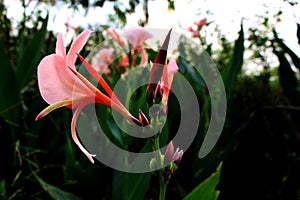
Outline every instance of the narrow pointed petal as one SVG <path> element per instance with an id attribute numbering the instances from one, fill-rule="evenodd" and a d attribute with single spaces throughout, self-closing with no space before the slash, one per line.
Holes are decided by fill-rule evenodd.
<path id="1" fill-rule="evenodd" d="M 149 122 L 147 118 L 144 113 L 140 110 L 138 111 L 138 115 L 139 121 L 140 121 L 142 126 L 148 126 L 149 124 Z"/>
<path id="2" fill-rule="evenodd" d="M 71 132 L 72 138 L 75 143 L 80 149 L 87 157 L 93 164 L 94 162 L 94 161 L 93 157 L 97 156 L 93 154 L 90 154 L 83 146 L 80 142 L 77 136 L 76 129 L 76 123 L 80 113 L 85 106 L 86 105 L 80 105 L 75 111 L 73 115 L 73 116 L 71 124 Z"/>
<path id="3" fill-rule="evenodd" d="M 162 76 L 163 68 L 166 62 L 166 59 L 169 42 L 172 29 L 168 32 L 168 33 L 164 41 L 164 42 L 159 50 L 152 67 L 150 75 L 149 82 L 156 83 L 160 80 L 161 76 Z"/>
<path id="4" fill-rule="evenodd" d="M 54 110 L 58 108 L 70 105 L 73 103 L 73 100 L 65 100 L 63 101 L 57 102 L 53 104 L 50 105 L 40 112 L 35 119 L 35 121 L 39 120 L 40 119 L 48 114 Z"/>
<path id="5" fill-rule="evenodd" d="M 77 54 L 78 57 L 81 61 L 85 67 L 86 69 L 95 80 L 97 80 L 97 81 L 100 85 L 106 92 L 109 96 L 110 97 L 112 96 L 113 92 L 109 85 L 106 82 L 100 74 L 98 74 L 98 73 L 84 58 L 79 54 Z"/>
<path id="6" fill-rule="evenodd" d="M 74 73 L 82 83 L 86 85 L 87 88 L 89 88 L 91 95 L 92 93 L 91 97 L 95 97 L 95 99 L 97 98 L 100 102 L 98 103 L 101 103 L 107 106 L 109 106 L 111 105 L 110 101 L 111 102 L 110 98 L 109 98 L 100 91 L 93 85 L 84 77 L 79 73 L 70 67 L 67 68 L 70 69 L 72 73 Z"/>
<path id="7" fill-rule="evenodd" d="M 63 38 L 62 34 L 58 34 L 56 43 L 56 47 L 55 51 L 57 55 L 59 55 L 64 58 L 66 57 L 66 52 L 65 47 L 63 42 Z"/>
<path id="8" fill-rule="evenodd" d="M 88 38 L 92 31 L 91 30 L 87 30 L 85 31 L 84 31 L 75 39 L 70 48 L 67 55 L 67 60 L 66 65 L 72 67 L 74 70 L 75 68 L 75 66 L 74 66 L 76 58 L 76 54 L 79 53 L 86 43 Z"/>
<path id="9" fill-rule="evenodd" d="M 153 94 L 155 90 L 158 83 L 162 76 L 163 70 L 166 60 L 167 53 L 170 37 L 172 29 L 168 32 L 164 42 L 159 50 L 152 67 L 151 68 L 148 84 L 147 91 L 147 100 L 150 101 L 151 97 Z"/>

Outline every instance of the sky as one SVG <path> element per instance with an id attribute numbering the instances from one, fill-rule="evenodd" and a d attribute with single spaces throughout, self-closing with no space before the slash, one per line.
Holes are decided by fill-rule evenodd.
<path id="1" fill-rule="evenodd" d="M 288 46 L 300 57 L 300 47 L 297 42 L 296 33 L 297 29 L 295 21 L 300 22 L 300 2 L 296 5 L 292 7 L 287 3 L 282 0 L 192 0 L 175 0 L 175 11 L 168 11 L 168 4 L 167 0 L 156 0 L 154 1 L 149 1 L 148 7 L 149 9 L 149 23 L 147 27 L 152 28 L 159 28 L 168 29 L 173 28 L 174 31 L 187 34 L 187 28 L 193 25 L 194 21 L 207 17 L 208 21 L 218 25 L 227 39 L 232 41 L 237 38 L 237 34 L 240 28 L 241 19 L 243 19 L 244 30 L 258 23 L 254 21 L 256 15 L 264 15 L 268 12 L 270 22 L 276 24 L 276 28 L 279 34 L 285 41 Z M 112 14 L 113 4 L 108 2 L 104 4 L 104 8 L 89 8 L 87 14 L 85 10 L 80 7 L 76 13 L 61 1 L 57 0 L 55 6 L 39 4 L 39 8 L 43 11 L 43 15 L 46 16 L 46 10 L 49 10 L 50 20 L 47 28 L 56 32 L 66 33 L 65 23 L 67 22 L 74 27 L 82 26 L 87 28 L 89 24 L 105 24 L 109 14 Z M 9 18 L 14 18 L 15 24 L 22 19 L 23 9 L 19 0 L 3 0 L 7 7 L 7 14 Z M 126 27 L 138 26 L 138 19 L 143 18 L 143 12 L 142 5 L 138 5 L 135 13 L 127 17 L 128 22 Z M 28 14 L 37 8 L 37 1 L 31 1 L 27 10 Z M 277 11 L 282 9 L 281 22 L 277 22 L 277 18 L 272 17 Z M 70 40 L 75 35 L 70 34 L 66 35 L 66 40 Z"/>

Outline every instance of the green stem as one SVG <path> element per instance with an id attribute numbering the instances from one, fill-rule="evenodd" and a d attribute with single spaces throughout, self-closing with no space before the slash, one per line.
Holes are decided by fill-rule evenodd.
<path id="1" fill-rule="evenodd" d="M 167 185 L 167 184 L 163 182 L 162 177 L 161 178 L 160 185 L 160 189 L 159 200 L 164 200 L 165 198 L 166 191 Z"/>
<path id="2" fill-rule="evenodd" d="M 160 169 L 159 172 L 159 181 L 160 187 L 159 200 L 164 200 L 165 198 L 166 191 L 167 185 L 163 180 L 163 169 Z M 163 164 L 163 162 L 161 158 L 161 154 L 159 150 L 160 149 L 159 144 L 159 136 L 157 136 L 156 138 L 155 136 L 154 143 L 154 148 L 157 152 L 158 151 L 156 155 L 156 160 L 159 162 L 156 164 L 160 165 L 157 167 L 161 168 Z"/>

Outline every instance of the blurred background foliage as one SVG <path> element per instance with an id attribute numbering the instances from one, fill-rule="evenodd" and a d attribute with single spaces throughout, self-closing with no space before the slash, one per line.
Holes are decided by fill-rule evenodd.
<path id="1" fill-rule="evenodd" d="M 167 189 L 167 199 L 198 199 L 205 187 L 209 187 L 211 191 L 218 190 L 218 199 L 276 199 L 285 200 L 300 199 L 300 130 L 299 123 L 300 113 L 299 78 L 300 60 L 296 53 L 291 50 L 279 36 L 274 26 L 266 16 L 257 16 L 259 26 L 254 26 L 246 30 L 242 26 L 234 42 L 219 32 L 219 26 L 213 30 L 219 34 L 215 41 L 218 45 L 217 49 L 205 39 L 210 33 L 200 31 L 202 48 L 209 54 L 220 71 L 226 88 L 228 102 L 226 123 L 219 141 L 211 153 L 201 160 L 197 157 L 209 120 L 210 101 L 202 78 L 185 58 L 192 47 L 183 44 L 178 60 L 180 71 L 189 81 L 200 99 L 201 117 L 199 130 L 196 139 L 185 154 L 177 172 L 173 176 Z M 13 29 L 13 19 L 8 19 L 5 5 L 0 0 L 0 93 L 0 199 L 156 199 L 159 187 L 157 181 L 150 173 L 142 174 L 132 174 L 116 171 L 98 162 L 91 165 L 70 139 L 70 123 L 72 112 L 67 109 L 59 109 L 38 122 L 34 121 L 36 115 L 47 105 L 40 96 L 37 84 L 36 68 L 41 58 L 54 52 L 56 33 L 47 30 L 48 17 L 42 17 L 41 12 L 36 10 L 29 14 L 24 13 L 22 21 Z M 65 0 L 72 10 L 80 5 L 87 9 L 92 6 L 102 6 L 106 3 L 113 3 L 114 13 L 118 18 L 112 17 L 108 24 L 95 28 L 95 33 L 81 55 L 87 55 L 94 44 L 104 40 L 103 31 L 112 23 L 126 24 L 127 13 L 133 13 L 137 4 L 143 4 L 145 18 L 139 22 L 141 26 L 147 25 L 148 18 L 147 1 L 132 0 L 126 1 L 102 0 L 93 1 L 85 0 Z M 111 114 L 109 110 L 99 106 L 99 112 L 104 113 L 101 117 L 104 129 L 114 142 L 122 145 L 124 141 L 129 145 L 123 148 L 144 148 L 144 142 L 137 147 L 132 144 L 139 141 L 127 137 L 111 124 Z M 245 73 L 244 63 L 262 66 L 262 70 L 252 75 Z M 269 58 L 271 54 L 277 61 L 277 66 L 272 67 Z M 169 9 L 176 9 L 173 1 L 169 0 Z M 170 110 L 178 105 L 171 98 Z M 297 38 L 300 45 L 300 25 L 298 24 Z M 55 5 L 57 0 L 39 2 Z M 152 61 L 156 53 L 149 50 L 149 56 Z M 84 27 L 77 27 L 75 31 L 79 33 Z M 250 52 L 251 56 L 245 59 L 245 52 Z M 280 19 L 280 9 L 274 18 Z M 222 168 L 215 172 L 222 160 Z M 178 112 L 169 117 L 174 120 Z M 22 1 L 25 9 L 28 1 Z M 206 26 L 214 26 L 213 21 Z M 173 136 L 165 136 L 165 141 Z M 288 1 L 292 6 L 296 2 Z M 174 127 L 168 126 L 171 131 Z"/>

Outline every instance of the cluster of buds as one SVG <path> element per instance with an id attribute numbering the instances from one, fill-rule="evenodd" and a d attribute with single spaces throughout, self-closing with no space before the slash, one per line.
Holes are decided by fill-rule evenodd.
<path id="1" fill-rule="evenodd" d="M 150 168 L 153 169 L 159 168 L 164 166 L 164 167 L 161 174 L 163 182 L 167 184 L 170 181 L 171 177 L 177 169 L 180 162 L 182 158 L 184 152 L 178 148 L 177 147 L 175 151 L 173 141 L 170 141 L 170 142 L 167 147 L 164 155 L 160 155 L 159 157 L 155 157 L 151 160 L 150 164 Z"/>
<path id="2" fill-rule="evenodd" d="M 179 148 L 176 149 L 176 151 L 174 151 L 174 146 L 172 141 L 168 144 L 164 157 L 164 165 L 166 165 L 166 166 L 163 170 L 162 177 L 164 182 L 167 183 L 168 183 L 172 175 L 176 170 L 182 158 L 183 154 L 183 150 L 179 150 Z"/>

